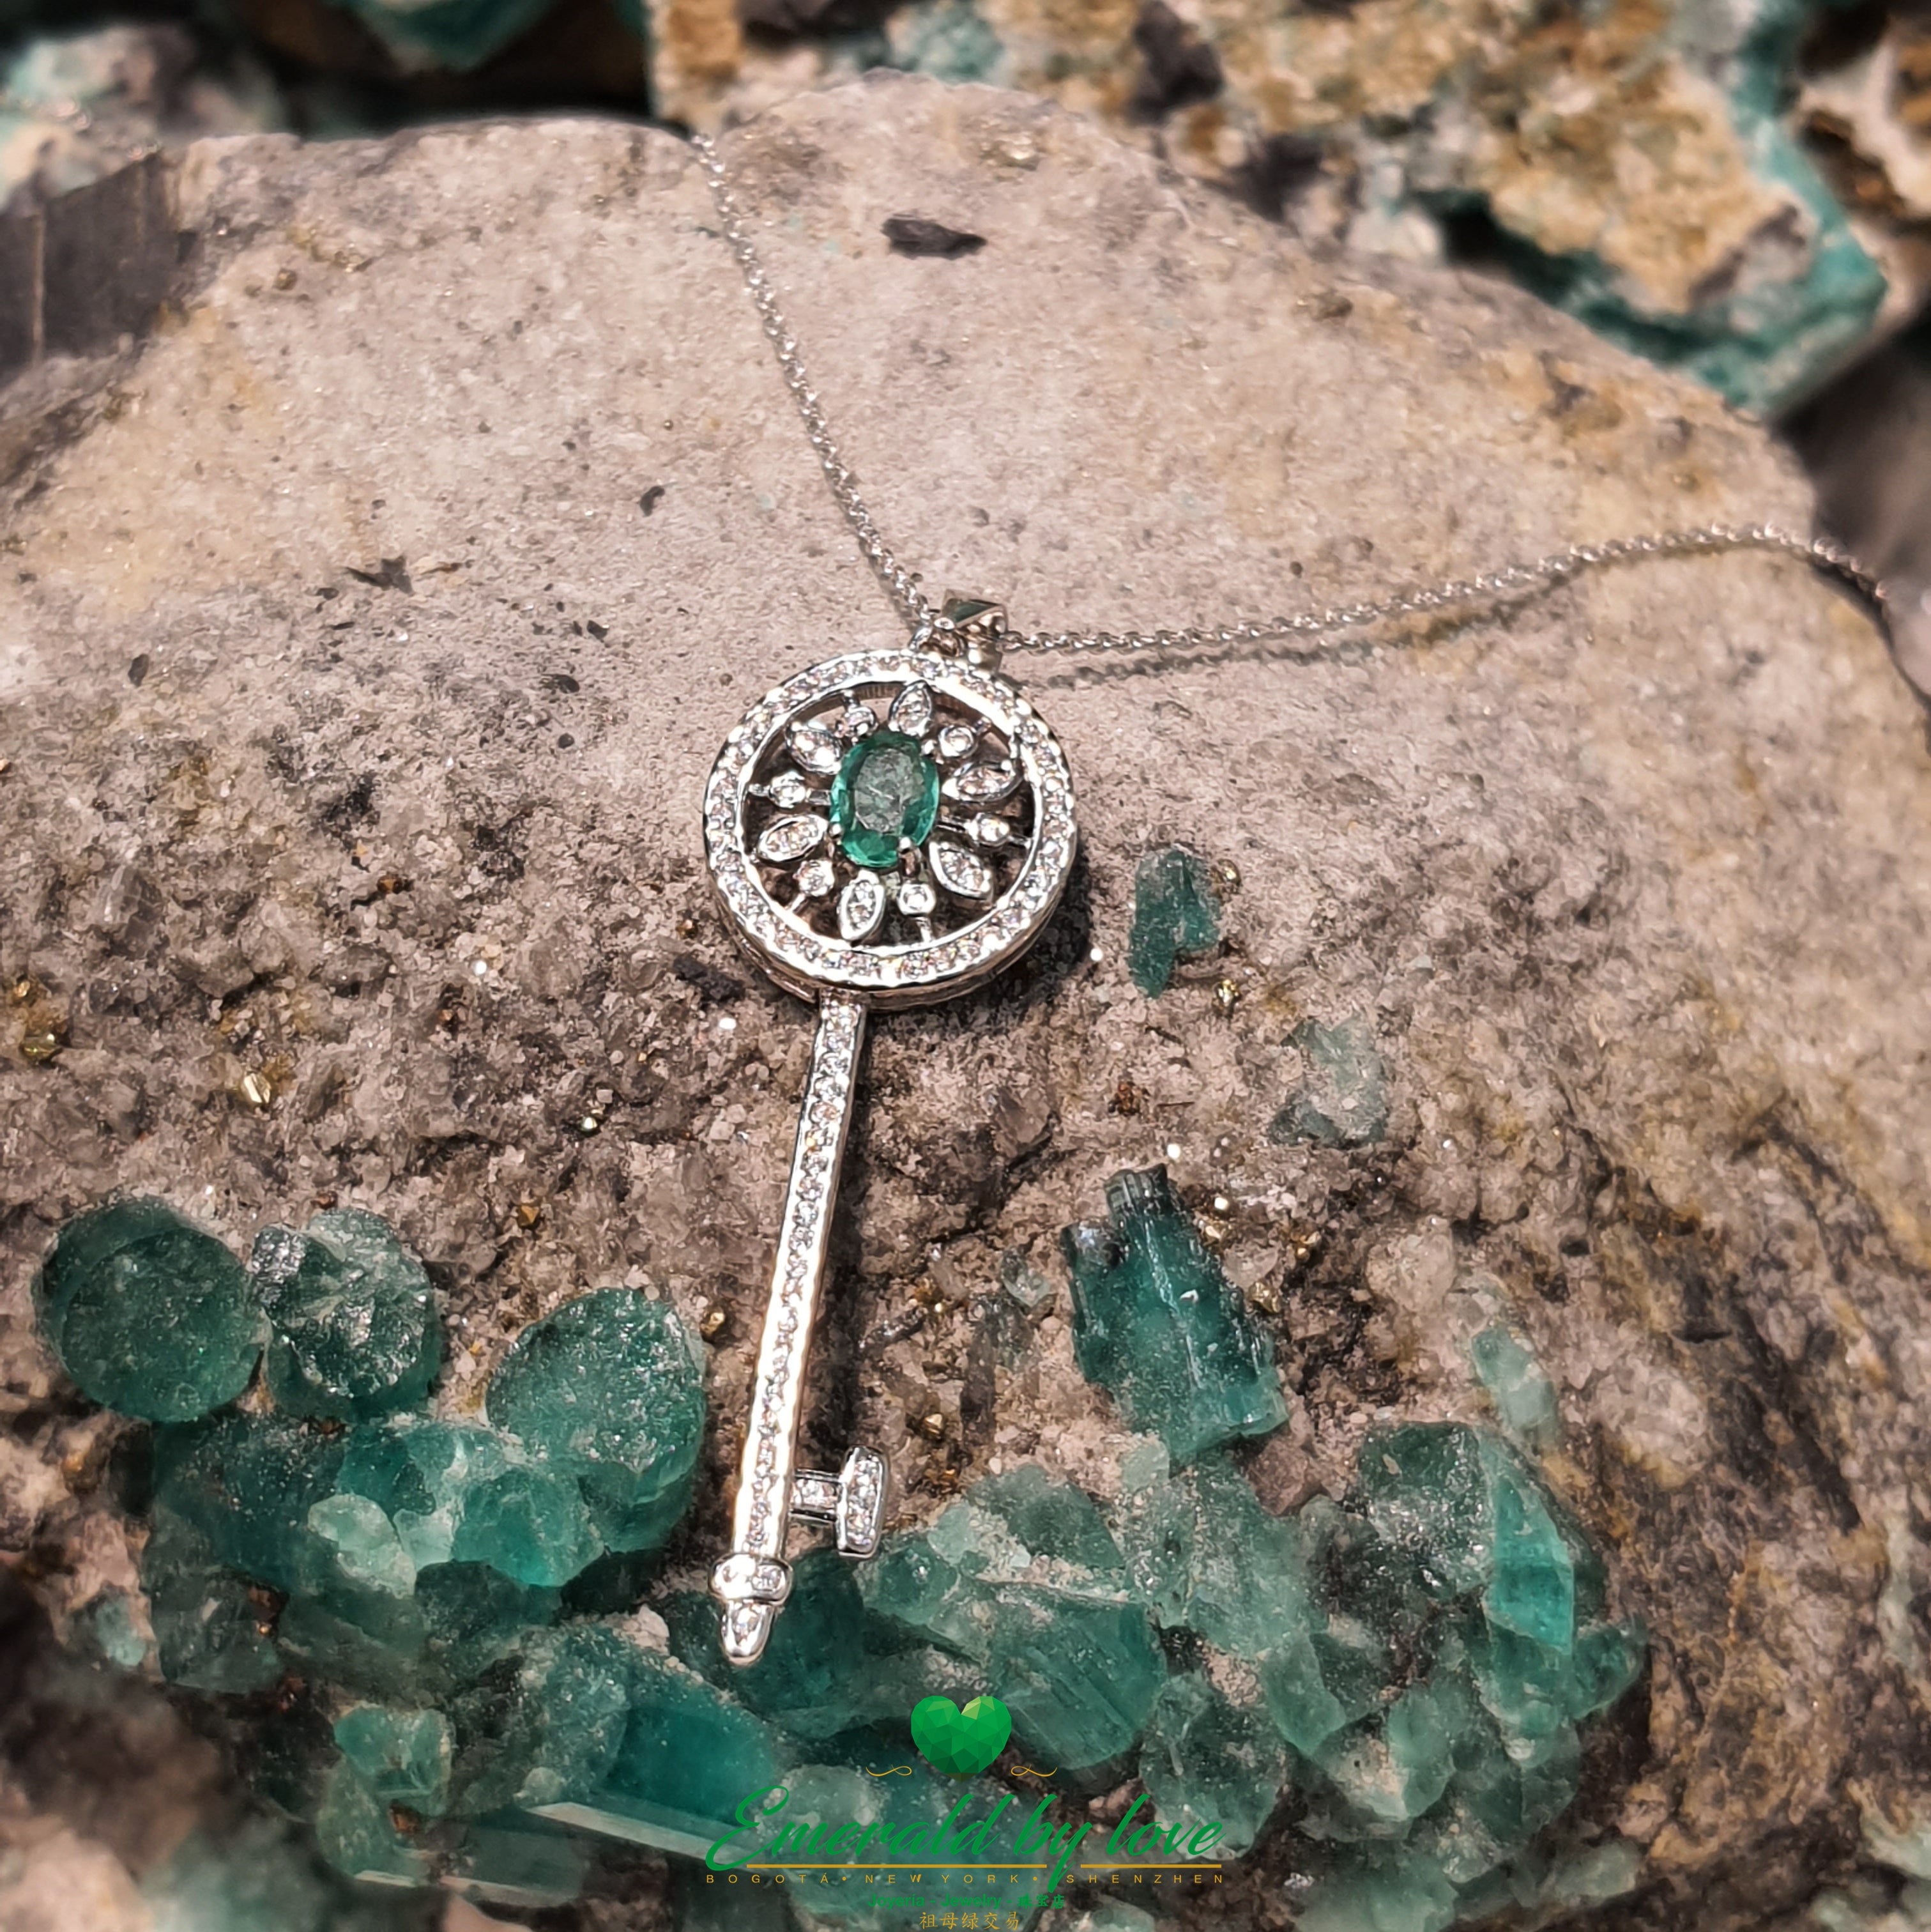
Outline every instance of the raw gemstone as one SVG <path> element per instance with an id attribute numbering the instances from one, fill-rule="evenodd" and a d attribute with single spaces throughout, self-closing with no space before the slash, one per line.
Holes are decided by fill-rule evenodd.
<path id="1" fill-rule="evenodd" d="M 96 1208 L 67 1225 L 48 1253 L 34 1284 L 41 1331 L 75 1384 L 91 1400 L 127 1415 L 159 1422 L 191 1421 L 234 1400 L 247 1388 L 262 1351 L 261 1322 L 240 1264 L 220 1242 L 159 1201 L 135 1198 Z"/>
<path id="2" fill-rule="evenodd" d="M 381 1217 L 355 1209 L 319 1214 L 302 1231 L 274 1225 L 258 1234 L 250 1262 L 253 1282 L 271 1330 L 267 1366 L 268 1384 L 278 1406 L 295 1414 L 344 1420 L 362 1420 L 421 1403 L 441 1363 L 441 1331 L 427 1274 Z"/>
<path id="3" fill-rule="evenodd" d="M 571 1834 L 550 1822 L 511 1809 L 475 1821 L 467 1828 L 442 1876 L 442 1884 L 465 1897 L 489 1905 L 538 1910 L 568 1904 L 582 1892 L 587 1863 L 583 1851 Z"/>
<path id="4" fill-rule="evenodd" d="M 1109 1225 L 1067 1228 L 1061 1244 L 1072 1277 L 1074 1350 L 1083 1374 L 1108 1389 L 1134 1428 L 1157 1431 L 1179 1464 L 1237 1437 L 1266 1434 L 1285 1420 L 1288 1412 L 1274 1366 L 1273 1344 L 1207 1250 L 1162 1167 L 1115 1174 L 1106 1186 Z"/>
<path id="5" fill-rule="evenodd" d="M 1075 1771 L 1103 1762 L 1128 1750 L 1138 1737 L 1167 1670 L 1144 1607 L 1133 1599 L 1120 1554 L 1089 1498 L 1030 1466 L 984 1482 L 942 1514 L 928 1533 L 893 1542 L 860 1576 L 860 1586 L 874 1613 L 978 1665 L 1012 1713 L 1014 1736 L 1026 1751 Z"/>
<path id="6" fill-rule="evenodd" d="M 638 1652 L 617 1634 L 600 1623 L 580 1623 L 527 1634 L 519 1654 L 505 1660 L 451 1702 L 450 1710 L 457 1738 L 454 1807 L 466 1815 L 494 1811 L 509 1804 L 540 1807 L 585 1800 L 603 1783 L 614 1760 L 628 1722 Z"/>
<path id="7" fill-rule="evenodd" d="M 1169 1678 L 1156 1700 L 1141 1748 L 1139 1774 L 1162 1826 L 1182 1823 L 1190 1834 L 1197 1827 L 1218 1822 L 1224 1829 L 1210 1853 L 1215 1859 L 1244 1852 L 1259 1836 L 1287 1778 L 1289 1756 L 1268 1714 L 1257 1704 L 1236 1705 L 1201 1673 L 1189 1673 Z"/>
<path id="8" fill-rule="evenodd" d="M 1533 1451 L 1552 1448 L 1560 1436 L 1560 1417 L 1555 1389 L 1525 1342 L 1506 1324 L 1497 1324 L 1476 1335 L 1468 1344 L 1471 1361 L 1505 1429 L 1517 1442 Z"/>
<path id="9" fill-rule="evenodd" d="M 427 1817 L 440 1816 L 448 1804 L 453 1742 L 448 1721 L 438 1709 L 402 1708 L 364 1704 L 349 1710 L 334 1724 L 332 1733 L 344 1759 L 363 1785 L 376 1798 Z"/>
<path id="10" fill-rule="evenodd" d="M 308 1513 L 307 1527 L 334 1550 L 336 1563 L 346 1579 L 397 1596 L 406 1596 L 414 1589 L 417 1567 L 403 1547 L 393 1522 L 370 1501 L 352 1495 L 336 1495 L 315 1504 Z"/>
<path id="11" fill-rule="evenodd" d="M 1444 1600 L 1483 1587 L 1492 1568 L 1495 1530 L 1488 1462 L 1478 1432 L 1461 1424 L 1432 1423 L 1371 1431 L 1362 1444 L 1349 1504 L 1365 1514 L 1385 1539 L 1407 1556 L 1422 1586 Z"/>
<path id="12" fill-rule="evenodd" d="M 287 1418 L 232 1414 L 156 1432 L 154 1449 L 156 1509 L 169 1511 L 199 1530 L 211 1544 L 217 1561 L 238 1573 L 286 1593 L 298 1591 L 318 1561 L 332 1568 L 333 1550 L 307 1527 L 310 1510 L 333 1493 L 343 1455 L 343 1441 Z"/>
<path id="13" fill-rule="evenodd" d="M 122 1670 L 137 1670 L 148 1658 L 150 1644 L 137 1624 L 134 1603 L 126 1593 L 115 1590 L 95 1600 L 76 1620 L 76 1631 L 105 1660 Z"/>
<path id="14" fill-rule="evenodd" d="M 1187 849 L 1175 845 L 1150 854 L 1138 862 L 1135 876 L 1135 913 L 1127 949 L 1127 968 L 1136 987 L 1150 998 L 1165 992 L 1180 958 L 1206 951 L 1218 944 L 1222 933 L 1221 904 L 1207 862 Z"/>
<path id="15" fill-rule="evenodd" d="M 1297 1921 L 1297 1932 L 1446 1932 L 1459 1916 L 1457 1894 L 1436 1862 L 1424 1856 L 1399 1848 L 1362 1861 L 1360 1868 L 1349 1876 L 1318 1883 L 1309 1894 Z"/>
<path id="16" fill-rule="evenodd" d="M 1495 1525 L 1493 1570 L 1483 1601 L 1490 1623 L 1543 1645 L 1567 1651 L 1573 1643 L 1576 1621 L 1575 1569 L 1567 1545 L 1532 1479 L 1497 1456 L 1490 1456 Z"/>
<path id="17" fill-rule="evenodd" d="M 634 1688 L 622 1739 L 606 1777 L 587 1795 L 534 1807 L 538 1814 L 570 1826 L 699 1859 L 733 1825 L 736 1808 L 747 1794 L 766 1790 L 779 1780 L 777 1740 L 763 1722 L 680 1664 L 640 1651 L 634 1658 Z"/>
<path id="18" fill-rule="evenodd" d="M 327 1777 L 314 1828 L 322 1857 L 346 1876 L 368 1884 L 419 1888 L 430 1882 L 434 1863 L 415 1832 L 399 1829 L 396 1810 L 367 1789 L 345 1760 L 332 1768 Z"/>
<path id="19" fill-rule="evenodd" d="M 497 1371 L 488 1391 L 486 1410 L 491 1424 L 517 1438 L 535 1457 L 577 1480 L 593 1533 L 611 1550 L 652 1550 L 665 1541 L 688 1502 L 704 1424 L 702 1352 L 668 1304 L 616 1288 L 583 1295 L 524 1330 Z"/>
<path id="20" fill-rule="evenodd" d="M 898 730 L 881 730 L 863 737 L 844 755 L 831 790 L 831 814 L 844 855 L 860 866 L 877 870 L 889 869 L 898 864 L 901 841 L 922 846 L 936 822 L 940 798 L 940 779 L 937 766 L 922 753 L 918 740 Z"/>
<path id="21" fill-rule="evenodd" d="M 1133 1450 L 1123 1465 L 1115 1527 L 1133 1585 L 1164 1628 L 1189 1628 L 1219 1650 L 1252 1661 L 1269 1654 L 1295 1634 L 1310 1633 L 1318 1626 L 1296 1524 L 1268 1516 L 1242 1473 L 1220 1456 L 1204 1456 L 1190 1468 L 1170 1476 L 1164 1445 L 1152 1438 Z"/>
<path id="22" fill-rule="evenodd" d="M 158 1667 L 166 1682 L 186 1688 L 240 1694 L 263 1689 L 281 1676 L 283 1670 L 272 1637 L 268 1604 L 243 1576 L 220 1563 L 211 1541 L 196 1528 L 168 1510 L 157 1510 L 141 1559 L 141 1580 L 155 1637 Z"/>
<path id="23" fill-rule="evenodd" d="M 1285 1101 L 1270 1124 L 1269 1138 L 1279 1144 L 1309 1144 L 1330 1148 L 1357 1148 L 1375 1144 L 1386 1138 L 1389 1114 L 1387 1071 L 1369 1019 L 1359 1015 L 1329 1028 L 1312 1020 L 1303 1022 L 1290 1034 L 1288 1044 L 1302 1054 L 1306 1072 L 1303 1083 Z"/>

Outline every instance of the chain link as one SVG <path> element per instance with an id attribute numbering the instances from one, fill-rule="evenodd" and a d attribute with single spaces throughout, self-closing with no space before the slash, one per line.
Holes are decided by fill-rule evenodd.
<path id="1" fill-rule="evenodd" d="M 1826 539 L 1806 539 L 1772 525 L 1709 525 L 1572 546 L 1525 564 L 1512 564 L 1486 574 L 1406 589 L 1381 599 L 1231 626 L 1121 632 L 1007 632 L 1000 642 L 1006 652 L 1068 653 L 1184 650 L 1321 637 L 1449 609 L 1501 604 L 1561 584 L 1585 571 L 1648 558 L 1754 550 L 1789 555 L 1849 584 L 1882 613 L 1884 586 L 1846 550 Z M 691 136 L 731 249 L 832 490 L 866 560 L 909 627 L 918 632 L 934 622 L 936 610 L 885 544 L 839 451 L 740 212 L 731 182 L 712 139 L 699 133 Z"/>
<path id="2" fill-rule="evenodd" d="M 916 577 L 903 568 L 885 543 L 856 488 L 853 472 L 843 458 L 805 370 L 797 345 L 772 290 L 745 224 L 733 187 L 712 140 L 700 133 L 691 137 L 706 176 L 726 240 L 738 261 L 745 282 L 833 495 L 857 540 L 860 551 L 910 629 L 916 630 L 932 621 L 937 614 L 919 588 Z"/>

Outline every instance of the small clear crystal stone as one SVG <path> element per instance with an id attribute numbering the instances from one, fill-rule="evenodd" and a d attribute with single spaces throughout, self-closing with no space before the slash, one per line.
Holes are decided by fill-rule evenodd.
<path id="1" fill-rule="evenodd" d="M 826 830 L 826 821 L 811 814 L 797 814 L 780 818 L 767 827 L 760 838 L 756 848 L 758 857 L 769 863 L 784 864 L 800 858 L 823 842 Z"/>
<path id="2" fill-rule="evenodd" d="M 968 828 L 970 835 L 976 843 L 987 848 L 995 848 L 1005 844 L 1012 835 L 1013 827 L 1010 821 L 994 814 L 982 812 L 971 820 Z"/>
<path id="3" fill-rule="evenodd" d="M 977 734 L 972 726 L 960 724 L 951 724 L 943 728 L 938 734 L 937 746 L 941 756 L 949 762 L 955 762 L 969 755 L 977 741 Z"/>
<path id="4" fill-rule="evenodd" d="M 792 757 L 802 770 L 816 776 L 829 778 L 835 776 L 844 755 L 844 748 L 837 736 L 818 725 L 801 722 L 792 724 L 787 733 L 787 742 Z"/>
<path id="5" fill-rule="evenodd" d="M 944 795 L 959 802 L 985 805 L 997 804 L 1012 795 L 1021 782 L 1020 772 L 1009 761 L 965 766 L 944 782 Z"/>
<path id="6" fill-rule="evenodd" d="M 953 896 L 972 899 L 984 898 L 991 894 L 994 882 L 991 869 L 980 856 L 964 848 L 936 841 L 928 848 L 928 856 L 933 872 L 940 885 Z"/>
<path id="7" fill-rule="evenodd" d="M 875 871 L 861 870 L 850 880 L 841 897 L 838 909 L 840 934 L 848 944 L 860 944 L 875 934 L 884 916 L 886 902 L 883 884 Z"/>
<path id="8" fill-rule="evenodd" d="M 897 902 L 901 910 L 910 916 L 927 916 L 934 910 L 937 902 L 935 892 L 930 884 L 922 880 L 910 880 L 901 883 L 898 889 Z"/>
<path id="9" fill-rule="evenodd" d="M 913 738 L 923 738 L 930 727 L 933 713 L 933 700 L 930 688 L 922 680 L 915 680 L 903 688 L 892 704 L 889 718 L 889 728 Z"/>
<path id="10" fill-rule="evenodd" d="M 813 788 L 805 778 L 793 771 L 780 773 L 769 787 L 769 795 L 775 804 L 787 811 L 803 805 L 811 799 Z"/>
<path id="11" fill-rule="evenodd" d="M 821 856 L 810 860 L 799 867 L 795 877 L 797 890 L 802 896 L 813 898 L 825 896 L 832 890 L 835 883 L 835 869 L 831 860 Z"/>

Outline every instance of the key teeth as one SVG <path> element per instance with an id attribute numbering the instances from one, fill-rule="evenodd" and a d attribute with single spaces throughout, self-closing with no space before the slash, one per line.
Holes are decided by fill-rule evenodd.
<path id="1" fill-rule="evenodd" d="M 877 1552 L 886 1518 L 889 1493 L 889 1467 L 884 1456 L 874 1449 L 854 1447 L 847 1455 L 839 1480 L 839 1497 L 835 1526 L 835 1543 L 840 1553 L 854 1560 L 872 1558 Z"/>

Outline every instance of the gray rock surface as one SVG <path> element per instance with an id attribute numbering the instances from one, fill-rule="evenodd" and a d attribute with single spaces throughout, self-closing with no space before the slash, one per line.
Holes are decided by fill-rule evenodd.
<path id="1" fill-rule="evenodd" d="M 1344 1480 L 1372 1418 L 1485 1412 L 1461 1342 L 1506 1310 L 1558 1382 L 1566 1427 L 1550 1474 L 1614 1553 L 1616 1600 L 1656 1630 L 1652 1679 L 1594 1756 L 1582 1819 L 1647 1848 L 1642 1888 L 1610 1922 L 1698 1928 L 1762 1924 L 1858 1865 L 1860 1810 L 1931 1809 L 1925 1646 L 1931 1011 L 1931 770 L 1920 712 L 1860 612 L 1794 564 L 1747 554 L 1644 566 L 1366 650 L 1030 670 L 1081 784 L 1085 870 L 1043 952 L 988 997 L 877 1026 L 811 1435 L 890 1448 L 921 1518 L 959 1480 L 1031 1455 L 1104 1492 L 1125 1439 L 1050 1315 L 1022 1372 L 971 1375 L 971 1303 L 1013 1246 L 1057 1274 L 1051 1239 L 1119 1167 L 1165 1159 L 1278 1336 L 1298 1413 L 1255 1465 L 1277 1507 Z M 389 1215 L 439 1270 L 455 1343 L 446 1399 L 463 1408 L 519 1326 L 583 1287 L 625 1281 L 728 1318 L 713 1342 L 711 1470 L 685 1552 L 694 1576 L 718 1540 L 809 1026 L 733 957 L 702 880 L 696 800 L 723 734 L 781 674 L 895 630 L 823 490 L 686 149 L 667 135 L 583 123 L 481 127 L 323 148 L 266 137 L 197 146 L 174 178 L 193 286 L 163 333 L 27 448 L 0 530 L 0 967 L 13 994 L 0 1076 L 1 1525 L 57 1618 L 130 1570 L 91 1422 L 32 1334 L 26 1282 L 58 1221 L 117 1186 L 165 1193 L 240 1243 L 323 1196 Z M 1019 96 L 880 78 L 787 104 L 727 144 L 817 382 L 883 529 L 928 582 L 1004 594 L 1021 623 L 1174 624 L 1306 607 L 1599 537 L 1695 521 L 1807 519 L 1795 471 L 1758 429 L 1505 289 L 1450 275 L 1330 263 L 1075 119 Z M 1239 866 L 1225 950 L 1150 1003 L 1123 965 L 1135 861 L 1172 839 Z M 1266 1130 L 1298 1078 L 1297 1024 L 1368 1019 L 1392 1082 L 1387 1141 L 1354 1152 L 1274 1143 Z M 988 237 L 962 260 L 901 260 L 879 228 L 916 213 Z M 1284 1924 L 1281 1864 L 1257 1857 L 1210 1915 Z M 15 1050 L 36 1029 L 66 1040 L 43 1064 Z"/>

